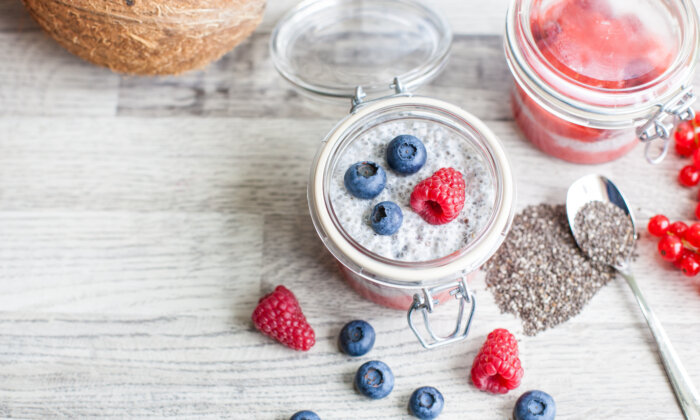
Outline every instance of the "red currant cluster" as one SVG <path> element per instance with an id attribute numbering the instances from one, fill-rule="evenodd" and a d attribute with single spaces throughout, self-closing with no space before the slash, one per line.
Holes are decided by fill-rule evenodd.
<path id="1" fill-rule="evenodd" d="M 700 249 L 700 223 L 695 223 L 690 226 L 681 221 L 670 223 L 669 219 L 663 215 L 656 215 L 650 219 L 647 227 L 650 234 L 657 237 L 661 238 L 658 244 L 658 251 L 662 258 L 673 263 L 678 268 L 687 276 L 691 277 L 700 273 L 700 254 L 698 253 Z"/>
<path id="2" fill-rule="evenodd" d="M 687 187 L 692 187 L 700 184 L 700 113 L 698 113 L 692 121 L 683 121 L 678 125 L 674 134 L 675 140 L 675 148 L 678 154 L 684 157 L 692 156 L 692 164 L 684 166 L 680 171 L 678 178 L 681 185 Z M 700 220 L 700 202 L 699 202 L 695 210 L 695 217 Z M 699 194 L 698 199 L 700 201 L 700 195 Z"/>

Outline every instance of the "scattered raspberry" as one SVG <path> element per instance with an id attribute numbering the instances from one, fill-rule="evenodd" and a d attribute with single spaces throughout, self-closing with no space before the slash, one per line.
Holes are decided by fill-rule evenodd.
<path id="1" fill-rule="evenodd" d="M 486 341 L 474 360 L 471 372 L 471 379 L 478 389 L 494 393 L 504 394 L 518 387 L 524 374 L 518 355 L 518 346 L 515 337 L 508 331 L 504 329 L 496 329 L 489 334 Z"/>
<path id="2" fill-rule="evenodd" d="M 285 287 L 280 285 L 271 293 L 262 297 L 252 315 L 252 319 L 256 328 L 266 335 L 293 349 L 307 351 L 315 344 L 315 333 L 308 323 L 294 294 Z"/>
<path id="3" fill-rule="evenodd" d="M 462 174 L 453 168 L 441 168 L 430 177 L 420 182 L 414 189 L 410 198 L 410 204 L 413 210 L 417 213 L 427 222 L 434 225 L 446 224 L 457 218 L 465 203 L 465 183 Z"/>

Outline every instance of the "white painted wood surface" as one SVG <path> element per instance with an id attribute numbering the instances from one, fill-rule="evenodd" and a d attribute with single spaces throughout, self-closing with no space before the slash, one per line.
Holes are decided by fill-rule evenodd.
<path id="1" fill-rule="evenodd" d="M 466 380 L 471 363 L 487 332 L 505 326 L 518 335 L 526 373 L 520 391 L 536 387 L 554 394 L 560 419 L 681 419 L 643 319 L 622 280 L 604 288 L 578 318 L 536 337 L 524 337 L 517 319 L 499 313 L 481 278 L 475 284 L 480 306 L 469 341 L 429 352 L 422 349 L 406 326 L 405 314 L 375 306 L 357 296 L 345 285 L 312 229 L 304 196 L 309 165 L 321 138 L 343 114 L 345 108 L 320 106 L 298 96 L 273 70 L 267 52 L 267 38 L 274 22 L 295 0 L 272 1 L 263 27 L 246 43 L 207 70 L 175 78 L 121 77 L 73 58 L 39 31 L 16 0 L 0 2 L 0 417 L 186 417 L 284 420 L 299 409 L 314 409 L 324 419 L 408 418 L 407 399 L 414 388 L 428 384 L 438 387 L 446 397 L 445 419 L 505 419 L 520 392 L 495 397 L 478 391 Z M 683 190 L 674 180 L 682 162 L 674 156 L 656 168 L 643 162 L 641 147 L 615 163 L 591 167 L 571 165 L 544 156 L 523 140 L 511 120 L 507 100 L 509 74 L 502 56 L 500 37 L 506 0 L 434 1 L 448 14 L 457 34 L 452 59 L 442 75 L 421 93 L 453 101 L 484 119 L 505 142 L 518 178 L 518 208 L 543 201 L 562 202 L 568 183 L 593 170 L 614 178 L 628 195 L 642 224 L 656 212 L 691 220 L 697 191 Z M 700 365 L 696 356 L 700 340 L 700 285 L 658 261 L 653 243 L 643 232 L 635 272 L 696 384 L 700 384 Z M 258 334 L 248 320 L 259 296 L 282 282 L 296 293 L 318 335 L 318 343 L 309 353 L 295 353 Z M 368 401 L 354 393 L 351 382 L 356 367 L 372 357 L 389 363 L 396 376 L 396 390 L 383 401 Z M 378 330 L 377 347 L 367 356 L 354 360 L 336 351 L 336 335 L 346 320 L 365 318 Z M 449 326 L 452 314 L 447 308 L 436 315 L 436 322 Z"/>

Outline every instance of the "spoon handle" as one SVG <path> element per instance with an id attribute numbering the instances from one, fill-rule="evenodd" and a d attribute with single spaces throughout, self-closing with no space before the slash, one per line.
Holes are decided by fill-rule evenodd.
<path id="1" fill-rule="evenodd" d="M 672 385 L 679 404 L 687 420 L 700 420 L 700 397 L 678 356 L 661 324 L 652 311 L 639 288 L 635 279 L 631 273 L 623 271 L 618 271 L 626 280 L 633 292 L 656 342 L 660 357 L 668 377 Z"/>

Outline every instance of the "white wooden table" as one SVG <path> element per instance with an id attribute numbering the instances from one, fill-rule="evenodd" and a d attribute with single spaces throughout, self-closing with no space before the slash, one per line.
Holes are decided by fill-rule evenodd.
<path id="1" fill-rule="evenodd" d="M 18 0 L 0 2 L 0 417 L 188 417 L 286 420 L 296 410 L 313 409 L 324 419 L 408 418 L 407 399 L 414 388 L 428 384 L 439 388 L 446 398 L 445 419 L 507 419 L 519 392 L 538 387 L 556 398 L 559 419 L 670 419 L 681 418 L 644 322 L 626 285 L 620 279 L 602 290 L 578 318 L 536 337 L 524 337 L 518 319 L 499 312 L 480 278 L 474 283 L 480 304 L 470 340 L 437 350 L 423 351 L 407 327 L 404 313 L 381 308 L 358 297 L 344 282 L 313 231 L 305 200 L 307 173 L 319 141 L 344 113 L 303 100 L 275 73 L 267 52 L 268 35 L 276 20 L 296 0 L 271 0 L 264 24 L 251 39 L 205 71 L 169 78 L 121 77 L 78 60 L 45 36 L 24 12 Z M 683 190 L 675 180 L 681 161 L 674 156 L 656 168 L 644 163 L 641 146 L 618 162 L 592 167 L 567 164 L 544 156 L 521 137 L 511 119 L 507 97 L 510 79 L 500 46 L 506 0 L 441 0 L 434 3 L 449 15 L 456 34 L 451 62 L 439 78 L 419 92 L 455 102 L 485 120 L 504 141 L 518 177 L 518 208 L 544 201 L 562 203 L 568 183 L 593 170 L 611 176 L 627 194 L 643 226 L 651 215 L 661 211 L 675 219 L 692 219 L 697 190 Z M 643 232 L 636 269 L 641 284 L 695 382 L 700 386 L 700 286 L 656 258 L 655 243 Z M 277 284 L 285 284 L 296 293 L 317 334 L 318 344 L 308 353 L 296 353 L 258 334 L 249 320 L 258 298 Z M 519 338 L 525 375 L 521 389 L 503 397 L 477 391 L 466 377 L 486 333 L 497 327 L 509 328 Z M 396 374 L 396 390 L 385 400 L 369 401 L 353 392 L 352 378 L 357 366 L 369 359 L 385 360 Z M 378 333 L 375 349 L 367 356 L 353 360 L 337 352 L 335 339 L 342 324 L 357 317 L 371 321 Z M 437 314 L 437 322 L 451 323 L 452 312 Z"/>

